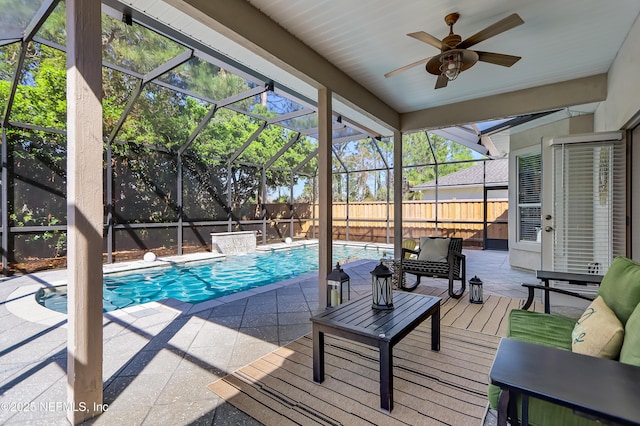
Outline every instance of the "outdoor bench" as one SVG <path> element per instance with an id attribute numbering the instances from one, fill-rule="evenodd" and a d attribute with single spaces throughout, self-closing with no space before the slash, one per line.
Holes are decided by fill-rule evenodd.
<path id="1" fill-rule="evenodd" d="M 640 377 L 640 264 L 623 257 L 617 257 L 601 280 L 596 297 L 579 319 L 553 314 L 516 309 L 511 311 L 508 319 L 507 338 L 564 351 L 561 355 L 555 350 L 541 350 L 535 355 L 524 355 L 527 351 L 510 349 L 507 357 L 497 355 L 490 376 L 493 384 L 489 385 L 489 404 L 494 409 L 499 409 L 499 424 L 509 417 L 513 423 L 522 421 L 523 395 L 531 395 L 524 398 L 529 424 L 600 425 L 594 418 L 626 424 L 640 424 L 640 416 L 629 423 L 628 418 L 636 415 L 638 402 L 638 383 L 628 383 L 629 377 Z M 619 398 L 620 393 L 600 386 L 605 376 L 607 383 L 618 383 L 621 389 L 636 388 L 636 393 L 626 398 Z M 588 274 L 570 274 L 571 281 L 577 283 L 592 283 L 601 279 Z M 507 379 L 494 376 L 509 364 L 516 365 L 523 371 L 512 370 Z M 571 293 L 546 285 L 533 287 L 549 292 Z M 515 391 L 515 398 L 504 395 L 500 408 L 501 387 L 506 391 Z M 568 374 L 578 365 L 583 365 L 582 374 Z M 510 413 L 505 417 L 505 402 L 510 400 Z M 565 373 L 566 383 L 558 379 Z M 594 359 L 584 359 L 588 354 Z"/>

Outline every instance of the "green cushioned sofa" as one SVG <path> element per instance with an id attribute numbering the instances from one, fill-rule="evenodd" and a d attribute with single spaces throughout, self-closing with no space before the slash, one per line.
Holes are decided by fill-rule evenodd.
<path id="1" fill-rule="evenodd" d="M 609 269 L 602 279 L 598 293 L 615 314 L 625 328 L 624 339 L 619 361 L 640 367 L 640 264 L 623 257 L 617 257 L 612 263 Z M 507 337 L 514 339 L 572 351 L 572 333 L 577 319 L 556 315 L 517 309 L 510 312 L 507 333 Z M 529 425 L 600 425 L 601 423 L 583 416 L 577 415 L 570 409 L 530 397 L 529 404 Z M 493 385 L 489 385 L 489 401 L 491 408 L 497 409 L 500 389 Z M 554 291 L 554 287 L 548 288 L 537 287 L 547 291 Z M 589 282 L 589 275 L 584 275 L 584 283 Z M 518 401 L 518 416 L 520 417 L 520 401 Z"/>

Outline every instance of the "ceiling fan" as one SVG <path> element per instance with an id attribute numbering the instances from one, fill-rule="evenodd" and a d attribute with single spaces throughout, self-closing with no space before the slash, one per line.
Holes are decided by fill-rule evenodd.
<path id="1" fill-rule="evenodd" d="M 435 89 L 446 87 L 448 82 L 454 80 L 463 71 L 473 66 L 479 61 L 509 67 L 516 63 L 522 57 L 497 53 L 469 50 L 468 48 L 487 39 L 502 33 L 524 23 L 520 16 L 515 13 L 489 26 L 464 40 L 458 35 L 453 32 L 453 26 L 461 16 L 457 13 L 452 13 L 445 16 L 445 22 L 450 28 L 450 33 L 441 40 L 423 31 L 406 34 L 409 36 L 440 49 L 441 54 L 412 63 L 385 74 L 387 78 L 414 67 L 426 63 L 426 70 L 430 73 L 438 76 Z"/>

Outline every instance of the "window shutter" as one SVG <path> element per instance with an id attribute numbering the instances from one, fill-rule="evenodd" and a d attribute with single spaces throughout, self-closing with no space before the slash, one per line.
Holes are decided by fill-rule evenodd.
<path id="1" fill-rule="evenodd" d="M 518 241 L 524 241 L 534 242 L 538 241 L 539 232 L 541 224 L 541 155 L 539 152 L 525 155 L 518 155 L 517 160 L 518 186 Z"/>

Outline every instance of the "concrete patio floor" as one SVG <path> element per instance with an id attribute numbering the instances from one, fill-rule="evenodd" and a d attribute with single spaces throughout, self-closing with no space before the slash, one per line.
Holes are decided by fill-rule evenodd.
<path id="1" fill-rule="evenodd" d="M 206 389 L 206 385 L 311 331 L 310 316 L 318 312 L 318 276 L 312 273 L 272 285 L 262 290 L 245 292 L 200 305 L 174 302 L 154 303 L 104 314 L 104 358 L 103 371 L 105 412 L 87 424 L 158 425 L 217 425 L 258 424 L 253 420 Z M 66 271 L 50 271 L 31 275 L 7 278 L 0 282 L 0 424 L 66 424 L 66 321 L 62 314 L 47 316 L 37 309 L 32 310 L 35 321 L 24 310 L 33 297 L 33 284 L 56 285 L 66 280 Z M 508 263 L 508 252 L 465 250 L 467 258 L 467 280 L 476 275 L 484 281 L 484 292 L 514 298 L 523 298 L 527 295 L 519 285 L 523 282 L 536 283 L 534 274 L 511 269 Z M 370 273 L 376 261 L 356 261 L 343 266 L 351 278 L 352 299 L 370 293 Z M 445 280 L 423 279 L 423 285 L 445 286 Z M 17 298 L 24 312 L 16 314 Z"/>

